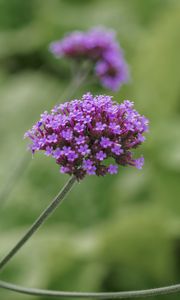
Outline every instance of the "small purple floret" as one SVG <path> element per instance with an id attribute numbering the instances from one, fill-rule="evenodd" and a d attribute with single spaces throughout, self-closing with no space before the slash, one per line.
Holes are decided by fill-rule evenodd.
<path id="1" fill-rule="evenodd" d="M 117 174 L 118 172 L 118 166 L 116 165 L 111 165 L 113 164 L 109 165 L 108 169 L 108 173 L 111 174 Z"/>
<path id="2" fill-rule="evenodd" d="M 67 167 L 62 166 L 60 169 L 60 172 L 63 173 L 69 173 L 70 169 Z"/>
<path id="3" fill-rule="evenodd" d="M 111 150 L 114 154 L 119 155 L 123 153 L 123 150 L 120 144 L 116 144 L 116 142 L 111 149 Z"/>
<path id="4" fill-rule="evenodd" d="M 99 151 L 96 155 L 97 160 L 102 161 L 106 158 L 107 155 L 105 155 L 107 154 L 102 151 Z"/>
<path id="5" fill-rule="evenodd" d="M 83 145 L 80 145 L 79 149 L 78 147 L 78 152 L 82 155 L 84 156 L 90 153 L 91 152 L 87 144 Z"/>
<path id="6" fill-rule="evenodd" d="M 46 156 L 51 156 L 53 153 L 53 148 L 49 146 L 47 146 L 45 150 L 46 150 L 45 153 Z"/>
<path id="7" fill-rule="evenodd" d="M 68 129 L 67 130 L 63 130 L 61 134 L 64 139 L 68 141 L 72 140 L 72 135 L 73 137 L 72 132 L 72 130 Z"/>
<path id="8" fill-rule="evenodd" d="M 69 151 L 67 155 L 67 158 L 69 162 L 74 162 L 74 161 L 78 156 L 78 155 L 75 151 L 71 150 L 73 151 Z"/>
<path id="9" fill-rule="evenodd" d="M 63 154 L 64 156 L 64 151 L 59 148 L 56 148 L 53 153 L 53 157 L 57 159 L 59 159 Z"/>
<path id="10" fill-rule="evenodd" d="M 78 136 L 80 137 L 76 137 L 75 140 L 77 145 L 80 145 L 85 143 L 85 137 L 83 136 Z"/>
<path id="11" fill-rule="evenodd" d="M 148 121 L 145 117 L 140 115 L 134 108 L 133 103 L 127 100 L 120 104 L 112 100 L 112 97 L 104 95 L 94 96 L 87 92 L 80 100 L 75 100 L 61 104 L 53 109 L 49 114 L 46 112 L 41 115 L 41 119 L 24 136 L 30 138 L 32 143 L 29 147 L 33 154 L 37 151 L 43 150 L 46 156 L 52 156 L 60 167 L 60 172 L 75 176 L 78 180 L 82 179 L 87 175 L 92 175 L 103 176 L 107 174 L 116 174 L 118 170 L 118 165 L 123 166 L 134 166 L 141 170 L 144 162 L 143 156 L 134 160 L 133 154 L 133 150 L 143 143 L 145 139 L 143 134 L 148 130 Z M 113 160 L 115 164 L 109 164 L 109 159 Z"/>
<path id="12" fill-rule="evenodd" d="M 138 169 L 142 169 L 142 168 L 144 164 L 144 159 L 145 158 L 141 157 L 139 158 L 134 161 L 136 169 L 137 168 Z"/>
<path id="13" fill-rule="evenodd" d="M 100 145 L 103 147 L 101 148 L 106 148 L 111 147 L 112 143 L 108 137 L 102 137 L 100 143 Z"/>

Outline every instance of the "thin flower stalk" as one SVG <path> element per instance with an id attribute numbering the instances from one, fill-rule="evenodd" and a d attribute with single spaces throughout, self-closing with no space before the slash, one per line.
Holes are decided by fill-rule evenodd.
<path id="1" fill-rule="evenodd" d="M 149 297 L 153 297 L 157 296 L 164 295 L 176 294 L 180 292 L 180 284 L 173 285 L 156 288 L 143 290 L 124 291 L 116 292 L 78 292 L 62 291 L 48 290 L 33 288 L 29 288 L 13 284 L 8 282 L 2 281 L 0 281 L 0 288 L 12 291 L 17 293 L 29 295 L 34 296 L 46 297 L 57 298 L 61 299 L 62 298 L 80 298 L 87 299 L 91 298 L 92 299 L 133 299 Z"/>
<path id="2" fill-rule="evenodd" d="M 71 189 L 76 181 L 76 178 L 72 175 L 66 184 L 63 188 L 53 200 L 49 205 L 41 214 L 32 225 L 25 234 L 11 250 L 5 256 L 0 262 L 0 270 L 2 270 L 5 266 L 19 251 L 32 236 L 53 212 L 64 199 Z"/>

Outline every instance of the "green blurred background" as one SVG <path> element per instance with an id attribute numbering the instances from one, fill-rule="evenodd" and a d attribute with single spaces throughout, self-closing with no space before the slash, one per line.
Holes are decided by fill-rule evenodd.
<path id="1" fill-rule="evenodd" d="M 0 138 L 1 142 L 0 153 L 0 185 L 2 190 L 25 154 L 27 143 L 23 139 L 24 132 L 38 119 L 41 112 L 50 109 L 56 102 L 65 100 L 60 97 L 70 80 L 70 69 L 69 62 L 55 59 L 48 51 L 48 46 L 51 41 L 62 37 L 65 33 L 76 29 L 85 30 L 97 25 L 104 25 L 115 29 L 131 70 L 131 83 L 123 88 L 115 96 L 116 100 L 130 99 L 134 101 L 138 110 L 150 119 L 150 132 L 147 137 L 147 142 L 138 150 L 144 154 L 146 163 L 142 171 L 131 168 L 121 168 L 119 175 L 102 178 L 89 177 L 75 187 L 64 203 L 3 271 L 0 278 L 22 285 L 51 289 L 91 291 L 112 291 L 142 289 L 176 283 L 180 281 L 180 75 L 180 62 L 179 58 L 180 46 L 180 0 L 174 0 L 57 0 L 33 0 L 29 1 L 17 0 L 0 0 Z M 31 162 L 7 199 L 1 199 L 0 208 L 0 256 L 3 256 L 23 233 L 64 184 L 68 177 L 60 174 L 53 160 L 38 154 Z M 17 300 L 34 298 L 29 296 L 15 294 L 0 290 L 0 299 Z M 89 90 L 95 93 L 111 93 L 97 86 L 87 85 L 76 91 L 76 97 Z M 179 299 L 179 295 L 171 295 L 160 299 Z"/>

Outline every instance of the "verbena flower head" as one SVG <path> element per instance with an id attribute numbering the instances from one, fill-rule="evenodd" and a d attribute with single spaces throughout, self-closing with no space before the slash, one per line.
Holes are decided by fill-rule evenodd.
<path id="1" fill-rule="evenodd" d="M 107 29 L 98 27 L 99 28 L 94 28 L 86 32 L 75 31 L 66 36 L 61 40 L 54 42 L 50 45 L 50 51 L 57 57 L 66 57 L 71 58 L 77 60 L 90 60 L 95 74 L 99 79 L 102 85 L 107 88 L 113 90 L 118 90 L 120 86 L 128 81 L 129 77 L 128 72 L 128 68 L 124 58 L 122 50 L 119 45 L 116 39 L 115 32 Z"/>
<path id="2" fill-rule="evenodd" d="M 144 161 L 143 157 L 136 159 L 133 158 L 133 150 L 146 140 L 142 134 L 148 130 L 148 121 L 145 117 L 140 115 L 134 108 L 133 102 L 126 100 L 120 104 L 112 100 L 112 97 L 103 95 L 93 97 L 90 93 L 86 93 L 80 100 L 74 100 L 54 107 L 50 113 L 44 112 L 41 116 L 40 120 L 25 134 L 25 137 L 29 137 L 32 142 L 30 146 L 32 153 L 42 150 L 48 156 L 52 156 L 60 166 L 60 172 L 75 175 L 77 179 L 81 179 L 88 175 L 94 175 L 103 176 L 107 174 L 116 174 L 118 171 L 118 166 L 134 166 L 141 169 Z"/>

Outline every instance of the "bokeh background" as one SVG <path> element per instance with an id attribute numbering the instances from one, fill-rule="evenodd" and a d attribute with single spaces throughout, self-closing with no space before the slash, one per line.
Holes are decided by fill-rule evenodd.
<path id="1" fill-rule="evenodd" d="M 63 204 L 2 272 L 0 278 L 22 285 L 50 289 L 92 291 L 114 291 L 151 288 L 180 282 L 180 75 L 180 62 L 179 58 L 180 48 L 180 0 L 86 0 L 33 0 L 29 1 L 17 0 L 0 0 L 0 187 L 1 191 L 10 188 L 13 174 L 25 154 L 27 143 L 23 139 L 24 132 L 38 119 L 41 112 L 49 109 L 58 101 L 65 101 L 61 97 L 70 80 L 70 66 L 68 61 L 54 59 L 48 51 L 48 46 L 51 41 L 60 38 L 67 32 L 77 29 L 86 30 L 93 26 L 102 25 L 115 29 L 131 70 L 131 82 L 114 95 L 117 100 L 130 99 L 134 101 L 138 110 L 149 118 L 151 125 L 147 141 L 139 150 L 144 154 L 146 163 L 142 172 L 132 168 L 121 168 L 119 175 L 102 178 L 89 177 L 76 186 Z M 1 197 L 0 206 L 0 255 L 3 256 L 23 233 L 64 184 L 68 177 L 60 174 L 53 160 L 40 154 L 35 156 L 8 197 Z M 15 294 L 0 290 L 0 298 L 9 300 L 34 299 L 33 297 Z M 83 92 L 90 90 L 94 93 L 111 93 L 97 86 L 85 85 L 76 92 L 75 96 L 81 96 Z M 158 299 L 179 299 L 180 295 L 172 295 Z"/>

